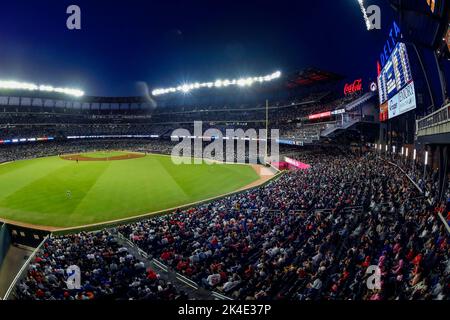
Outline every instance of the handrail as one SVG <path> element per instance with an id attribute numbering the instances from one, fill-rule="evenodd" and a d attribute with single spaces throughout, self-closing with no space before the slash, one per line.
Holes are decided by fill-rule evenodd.
<path id="1" fill-rule="evenodd" d="M 450 117 L 450 104 L 448 104 L 430 114 L 423 117 L 417 120 L 416 121 L 416 133 L 420 130 L 426 129 L 443 123 L 449 121 Z M 431 123 L 428 123 L 429 120 L 434 118 L 437 114 L 442 114 L 442 118 L 437 119 L 438 121 L 434 123 L 431 120 Z"/>
<path id="2" fill-rule="evenodd" d="M 363 95 L 355 100 L 345 105 L 346 112 L 347 111 L 349 111 L 353 109 L 359 105 L 371 99 L 375 94 L 374 92 L 368 92 Z"/>
<path id="3" fill-rule="evenodd" d="M 39 245 L 32 253 L 26 261 L 22 266 L 18 273 L 16 275 L 13 281 L 9 287 L 5 295 L 2 300 L 8 300 L 12 291 L 15 287 L 18 281 L 20 280 L 24 273 L 27 269 L 31 261 L 36 255 L 42 247 L 49 237 L 51 235 L 47 235 L 42 241 Z"/>
<path id="4" fill-rule="evenodd" d="M 406 175 L 406 176 L 410 181 L 418 190 L 423 196 L 424 192 L 418 185 L 401 167 L 394 163 L 388 160 L 384 159 L 386 161 L 390 164 L 396 167 L 400 170 L 402 171 L 402 173 Z M 438 212 L 438 216 L 449 234 L 450 234 L 450 226 L 442 215 L 442 214 Z"/>

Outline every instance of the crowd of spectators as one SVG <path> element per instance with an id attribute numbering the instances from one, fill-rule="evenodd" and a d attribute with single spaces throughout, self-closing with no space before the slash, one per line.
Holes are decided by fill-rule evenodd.
<path id="1" fill-rule="evenodd" d="M 264 104 L 212 107 L 196 106 L 196 105 L 181 107 L 160 107 L 149 110 L 145 113 L 141 110 L 117 112 L 102 110 L 45 109 L 11 108 L 7 110 L 0 111 L 0 140 L 11 139 L 50 137 L 61 139 L 71 136 L 126 135 L 155 135 L 167 137 L 176 129 L 181 128 L 192 129 L 193 121 L 203 121 L 205 130 L 211 127 L 218 128 L 225 134 L 225 129 L 248 128 L 258 129 L 265 128 L 266 116 L 266 108 Z M 280 130 L 282 136 L 311 136 L 310 132 L 292 132 L 292 128 L 298 128 L 297 124 L 304 123 L 309 115 L 320 112 L 330 111 L 351 101 L 354 97 L 335 98 L 327 93 L 305 96 L 300 99 L 293 99 L 271 103 L 269 110 L 269 118 L 272 127 Z M 313 132 L 315 138 L 318 132 Z"/>
<path id="2" fill-rule="evenodd" d="M 76 140 L 54 141 L 28 143 L 0 146 L 0 163 L 26 159 L 66 154 L 70 154 L 102 150 L 119 150 L 140 152 L 147 153 L 153 153 L 170 154 L 174 144 L 170 140 L 150 139 L 108 139 L 88 140 Z"/>
<path id="3" fill-rule="evenodd" d="M 397 168 L 372 155 L 367 155 L 362 158 L 344 156 L 326 157 L 315 163 L 310 170 L 287 173 L 267 186 L 167 216 L 124 226 L 119 230 L 143 250 L 206 288 L 218 290 L 236 299 L 372 299 L 448 299 L 450 262 L 446 229 L 434 213 L 434 209 Z M 365 273 L 369 266 L 377 266 L 381 273 L 381 287 L 374 291 L 366 287 L 369 275 Z"/>
<path id="4" fill-rule="evenodd" d="M 15 298 L 25 300 L 80 300 L 103 299 L 128 300 L 172 300 L 185 298 L 184 292 L 178 293 L 174 286 L 169 282 L 162 280 L 158 274 L 130 253 L 126 247 L 120 245 L 111 233 L 105 230 L 100 232 L 90 233 L 83 233 L 61 237 L 50 238 L 44 245 L 42 249 L 29 266 L 27 276 L 16 286 Z M 80 270 L 80 288 L 74 283 L 74 288 L 70 288 L 67 283 L 69 279 L 68 270 L 69 266 L 77 266 Z"/>

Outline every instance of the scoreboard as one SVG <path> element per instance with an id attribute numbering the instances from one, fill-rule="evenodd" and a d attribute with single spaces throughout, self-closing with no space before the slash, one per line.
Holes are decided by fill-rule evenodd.
<path id="1" fill-rule="evenodd" d="M 408 57 L 406 46 L 404 43 L 398 43 L 380 73 L 378 80 L 380 107 L 380 120 L 385 121 L 416 108 L 415 91 L 410 64 Z"/>
<path id="2" fill-rule="evenodd" d="M 409 62 L 405 44 L 403 43 L 398 43 L 381 72 L 378 78 L 378 82 L 380 105 L 393 97 L 402 89 L 412 81 L 412 75 Z"/>

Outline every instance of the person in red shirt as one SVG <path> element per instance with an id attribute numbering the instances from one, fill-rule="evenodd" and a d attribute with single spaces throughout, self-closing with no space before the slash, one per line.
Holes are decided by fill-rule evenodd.
<path id="1" fill-rule="evenodd" d="M 148 269 L 147 272 L 147 279 L 154 280 L 156 280 L 158 277 L 156 273 L 156 271 L 155 273 L 152 269 Z"/>

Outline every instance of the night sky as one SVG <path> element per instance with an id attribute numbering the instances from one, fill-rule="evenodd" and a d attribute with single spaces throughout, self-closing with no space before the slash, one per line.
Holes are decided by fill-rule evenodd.
<path id="1" fill-rule="evenodd" d="M 183 82 L 208 81 L 220 78 L 233 78 L 268 74 L 280 69 L 284 74 L 310 67 L 314 67 L 340 73 L 352 79 L 374 77 L 376 73 L 376 62 L 388 35 L 395 14 L 385 0 L 364 1 L 368 4 L 378 4 L 382 10 L 382 31 L 366 31 L 357 0 L 271 0 L 229 0 L 151 1 L 56 0 L 36 1 L 16 0 L 2 2 L 0 8 L 0 79 L 25 81 L 80 88 L 89 95 L 124 96 L 139 94 L 139 82 L 146 82 L 149 88 L 175 86 Z M 66 8 L 72 4 L 80 5 L 82 16 L 82 30 L 67 30 L 66 25 Z"/>

